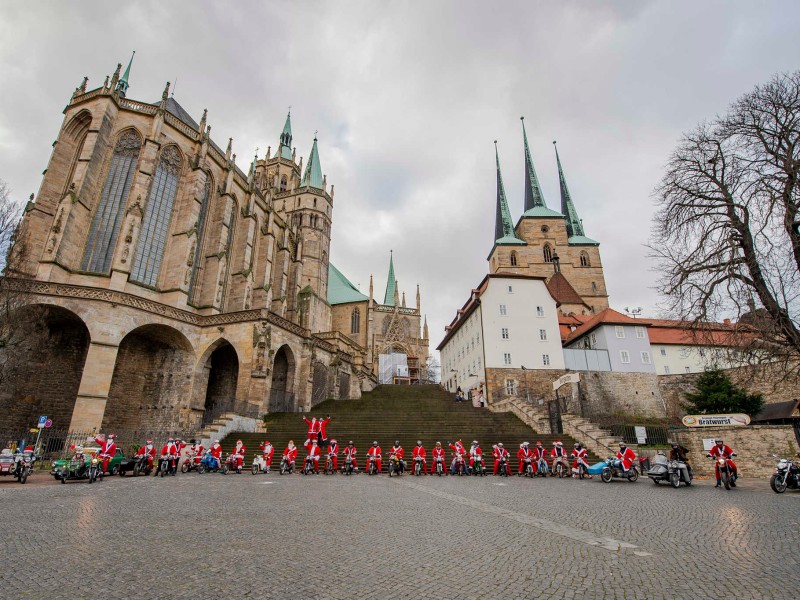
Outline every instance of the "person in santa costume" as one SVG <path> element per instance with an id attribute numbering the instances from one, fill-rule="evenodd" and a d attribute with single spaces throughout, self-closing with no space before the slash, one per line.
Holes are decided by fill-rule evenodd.
<path id="1" fill-rule="evenodd" d="M 213 443 L 209 449 L 211 456 L 215 459 L 216 463 L 216 468 L 219 469 L 221 465 L 222 448 L 218 439 L 215 439 Z"/>
<path id="2" fill-rule="evenodd" d="M 420 474 L 425 474 L 427 462 L 426 461 L 426 451 L 421 440 L 417 440 L 416 446 L 412 449 L 412 458 L 414 463 L 416 464 L 417 459 L 421 459 L 421 465 Z"/>
<path id="3" fill-rule="evenodd" d="M 730 461 L 734 477 L 730 484 L 732 487 L 736 487 L 735 480 L 738 476 L 738 470 L 736 464 L 732 461 L 732 457 L 737 455 L 732 448 L 724 444 L 723 440 L 721 438 L 717 438 L 714 445 L 706 456 L 714 458 L 724 457 Z M 715 460 L 715 469 L 716 483 L 715 487 L 721 487 L 721 476 L 717 462 Z"/>
<path id="4" fill-rule="evenodd" d="M 159 460 L 158 469 L 154 474 L 158 474 L 162 467 L 163 461 L 168 461 L 168 472 L 175 476 L 177 469 L 177 463 L 178 447 L 172 437 L 170 437 L 165 445 L 162 447 Z"/>
<path id="5" fill-rule="evenodd" d="M 103 462 L 103 472 L 107 472 L 109 462 L 116 452 L 116 449 L 115 434 L 111 433 L 104 437 L 100 435 L 92 439 L 100 446 L 99 457 Z"/>
<path id="6" fill-rule="evenodd" d="M 533 453 L 529 446 L 529 442 L 523 442 L 520 446 L 517 454 L 518 460 L 518 476 L 521 476 L 525 474 L 524 471 L 526 467 L 526 461 L 530 461 L 533 467 Z"/>
<path id="7" fill-rule="evenodd" d="M 328 444 L 327 429 L 328 424 L 332 418 L 328 415 L 324 420 L 320 418 L 317 419 L 318 427 L 319 431 L 318 436 L 319 444 L 322 448 L 326 448 Z"/>
<path id="8" fill-rule="evenodd" d="M 543 446 L 541 441 L 537 441 L 535 446 L 532 451 L 534 458 L 534 471 L 537 475 L 546 476 L 548 469 L 547 462 L 547 458 L 548 452 Z M 539 471 L 539 460 L 544 459 L 541 474 Z"/>
<path id="9" fill-rule="evenodd" d="M 470 472 L 473 472 L 475 465 L 476 460 L 482 460 L 482 450 L 477 440 L 473 440 L 469 453 L 469 460 Z"/>
<path id="10" fill-rule="evenodd" d="M 310 421 L 307 417 L 303 417 L 303 421 L 307 424 L 308 428 L 307 439 L 311 440 L 314 439 L 319 439 L 320 427 L 320 423 L 315 416 Z"/>
<path id="11" fill-rule="evenodd" d="M 333 473 L 336 473 L 338 468 L 338 455 L 339 449 L 337 440 L 333 437 L 328 445 L 327 450 L 327 457 L 331 459 L 333 469 Z"/>
<path id="12" fill-rule="evenodd" d="M 283 453 L 283 456 L 291 467 L 293 469 L 295 468 L 295 464 L 298 453 L 298 448 L 294 445 L 293 440 L 289 440 L 288 444 Z"/>
<path id="13" fill-rule="evenodd" d="M 242 439 L 237 440 L 236 445 L 232 453 L 232 455 L 235 460 L 236 464 L 237 472 L 241 473 L 242 468 L 244 463 L 244 459 L 246 448 L 243 444 Z"/>
<path id="14" fill-rule="evenodd" d="M 553 448 L 551 452 L 552 462 L 551 476 L 555 477 L 557 473 L 556 467 L 559 462 L 563 464 L 565 470 L 569 468 L 569 463 L 567 459 L 566 449 L 563 447 L 563 443 L 560 441 L 555 441 L 553 444 Z"/>
<path id="15" fill-rule="evenodd" d="M 270 440 L 265 440 L 259 447 L 262 453 L 263 457 L 266 467 L 266 472 L 270 471 L 271 464 L 274 453 L 274 449 L 273 445 L 268 441 Z"/>
<path id="16" fill-rule="evenodd" d="M 629 471 L 636 459 L 636 455 L 632 449 L 628 448 L 624 441 L 619 443 L 619 450 L 615 457 L 618 464 L 622 466 L 624 472 Z"/>
<path id="17" fill-rule="evenodd" d="M 573 467 L 574 470 L 577 470 L 579 465 L 581 462 L 588 471 L 588 461 L 587 463 L 588 454 L 587 450 L 578 442 L 574 444 L 574 449 L 571 454 L 571 457 L 574 458 Z M 573 477 L 577 477 L 579 475 L 577 473 L 573 473 Z M 590 479 L 593 476 L 587 474 Z"/>
<path id="18" fill-rule="evenodd" d="M 190 440 L 191 444 L 189 451 L 189 460 L 193 461 L 195 465 L 199 464 L 203 457 L 204 447 L 199 440 L 192 439 Z"/>
<path id="19" fill-rule="evenodd" d="M 510 453 L 504 448 L 503 443 L 498 443 L 493 449 L 494 466 L 493 473 L 495 475 L 497 475 L 500 467 L 501 458 L 505 458 L 508 472 L 510 476 L 512 473 L 510 466 Z"/>
<path id="20" fill-rule="evenodd" d="M 396 440 L 395 445 L 391 448 L 390 455 L 394 455 L 397 457 L 399 464 L 399 472 L 402 473 L 405 471 L 405 463 L 404 458 L 405 452 L 401 445 L 399 440 Z"/>
<path id="21" fill-rule="evenodd" d="M 448 445 L 453 451 L 453 459 L 451 463 L 450 470 L 450 474 L 455 474 L 456 470 L 456 465 L 459 460 L 464 460 L 465 454 L 466 456 L 466 451 L 460 438 L 453 444 L 448 441 Z"/>
<path id="22" fill-rule="evenodd" d="M 306 440 L 304 446 L 307 452 L 307 458 L 311 458 L 314 473 L 318 474 L 319 461 L 321 454 L 321 450 L 316 439 L 311 440 Z"/>
<path id="23" fill-rule="evenodd" d="M 442 463 L 442 470 L 446 473 L 446 468 L 444 467 L 445 455 L 445 451 L 440 442 L 437 441 L 432 451 L 432 459 L 430 467 L 430 473 L 432 474 L 435 472 L 437 460 L 440 460 Z"/>
<path id="24" fill-rule="evenodd" d="M 154 461 L 156 454 L 156 450 L 152 440 L 148 439 L 145 445 L 139 448 L 136 454 L 138 456 L 145 456 L 148 469 L 152 470 Z"/>
<path id="25" fill-rule="evenodd" d="M 357 450 L 352 440 L 350 440 L 347 446 L 344 448 L 343 453 L 345 460 L 349 457 L 352 462 L 352 466 L 354 471 L 358 470 L 356 459 Z"/>
<path id="26" fill-rule="evenodd" d="M 372 445 L 367 452 L 367 463 L 368 467 L 370 458 L 374 458 L 376 465 L 378 475 L 382 470 L 382 460 L 381 449 L 377 441 L 374 441 Z"/>

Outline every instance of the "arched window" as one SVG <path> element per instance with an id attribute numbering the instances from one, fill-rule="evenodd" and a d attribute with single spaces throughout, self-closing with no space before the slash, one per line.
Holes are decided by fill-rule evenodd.
<path id="1" fill-rule="evenodd" d="M 283 175 L 280 180 L 280 191 L 282 192 L 287 190 L 287 176 Z"/>
<path id="2" fill-rule="evenodd" d="M 354 308 L 351 314 L 351 334 L 355 334 L 360 332 L 360 312 L 358 308 Z"/>
<path id="3" fill-rule="evenodd" d="M 510 258 L 511 266 L 517 266 L 517 255 L 515 251 L 511 251 Z"/>
<path id="4" fill-rule="evenodd" d="M 549 244 L 545 244 L 543 250 L 544 261 L 547 262 L 552 262 L 552 250 Z"/>
<path id="5" fill-rule="evenodd" d="M 116 144 L 109 169 L 98 205 L 91 223 L 81 268 L 85 271 L 104 274 L 109 272 L 119 230 L 122 224 L 126 201 L 134 178 L 142 139 L 133 131 L 129 130 L 122 134 Z"/>
<path id="6" fill-rule="evenodd" d="M 72 143 L 74 150 L 69 172 L 64 184 L 63 194 L 65 194 L 69 191 L 78 161 L 80 157 L 92 120 L 91 113 L 87 110 L 83 110 L 70 121 L 64 129 L 65 137 Z"/>
<path id="7" fill-rule="evenodd" d="M 206 217 L 213 188 L 213 182 L 210 175 L 206 174 L 206 180 L 201 199 L 201 206 L 197 221 L 196 240 L 196 246 L 194 256 L 190 283 L 188 293 L 189 302 L 194 302 L 197 294 L 197 281 L 201 263 Z"/>
<path id="8" fill-rule="evenodd" d="M 580 253 L 580 265 L 583 267 L 588 267 L 590 266 L 590 262 L 588 254 L 584 251 Z"/>
<path id="9" fill-rule="evenodd" d="M 591 286 L 593 294 L 596 294 L 597 292 L 597 286 L 595 281 L 591 282 Z"/>
<path id="10" fill-rule="evenodd" d="M 181 171 L 182 157 L 176 146 L 170 145 L 163 150 L 152 181 L 131 273 L 131 280 L 146 285 L 156 287 L 161 263 L 167 240 L 167 235 Z"/>

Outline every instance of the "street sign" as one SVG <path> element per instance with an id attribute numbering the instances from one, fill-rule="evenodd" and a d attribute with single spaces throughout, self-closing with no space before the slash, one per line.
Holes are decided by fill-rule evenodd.
<path id="1" fill-rule="evenodd" d="M 750 417 L 745 414 L 715 414 L 713 415 L 688 415 L 682 418 L 683 425 L 689 427 L 702 427 L 725 426 L 745 426 L 750 424 Z"/>
<path id="2" fill-rule="evenodd" d="M 49 428 L 51 427 L 53 423 L 52 419 L 47 419 L 44 426 L 46 427 L 44 428 Z"/>
<path id="3" fill-rule="evenodd" d="M 642 426 L 634 426 L 635 433 L 637 440 L 637 444 L 645 445 L 647 442 L 646 427 Z"/>
<path id="4" fill-rule="evenodd" d="M 47 420 L 47 416 L 43 416 L 45 415 L 41 416 L 40 415 L 38 422 L 38 427 L 40 428 L 44 426 Z"/>
<path id="5" fill-rule="evenodd" d="M 568 383 L 580 383 L 580 374 L 576 373 L 564 375 L 556 380 L 552 385 L 554 390 L 556 390 Z"/>

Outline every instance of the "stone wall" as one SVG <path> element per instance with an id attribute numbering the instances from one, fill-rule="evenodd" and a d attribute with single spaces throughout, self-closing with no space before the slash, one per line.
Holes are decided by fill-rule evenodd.
<path id="1" fill-rule="evenodd" d="M 703 445 L 703 440 L 719 437 L 739 455 L 734 459 L 742 477 L 767 478 L 773 473 L 777 461 L 771 454 L 786 458 L 793 456 L 798 450 L 799 445 L 792 426 L 769 426 L 694 428 L 683 428 L 676 431 L 675 437 L 690 450 L 689 459 L 696 474 L 714 477 L 713 461 L 707 458 Z"/>

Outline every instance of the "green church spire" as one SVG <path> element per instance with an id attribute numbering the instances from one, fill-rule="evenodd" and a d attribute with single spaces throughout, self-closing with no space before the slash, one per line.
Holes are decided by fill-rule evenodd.
<path id="1" fill-rule="evenodd" d="M 316 133 L 309 159 L 302 179 L 301 186 L 309 186 L 318 189 L 323 189 L 323 177 L 319 158 Z"/>
<path id="2" fill-rule="evenodd" d="M 125 97 L 129 84 L 130 71 L 131 69 L 133 59 L 135 55 L 135 50 L 134 50 L 127 66 L 122 76 L 119 80 L 117 84 L 117 89 L 121 97 Z"/>
<path id="3" fill-rule="evenodd" d="M 497 179 L 497 202 L 496 215 L 495 244 L 524 244 L 526 243 L 516 237 L 512 220 L 505 193 L 499 161 L 499 156 L 497 148 L 497 141 L 495 140 Z"/>
<path id="4" fill-rule="evenodd" d="M 285 123 L 280 139 L 278 154 L 280 157 L 288 160 L 292 160 L 292 147 L 291 149 L 292 139 L 291 122 L 290 117 L 291 115 L 290 110 L 287 114 Z"/>
<path id="5" fill-rule="evenodd" d="M 386 290 L 383 305 L 395 305 L 396 289 L 396 280 L 393 262 L 393 251 L 390 249 L 390 262 Z"/>
<path id="6" fill-rule="evenodd" d="M 535 171 L 529 148 L 524 122 L 524 117 L 521 117 L 523 132 L 525 160 L 525 189 L 524 210 L 527 211 L 537 207 L 547 208 L 543 193 Z"/>
<path id="7" fill-rule="evenodd" d="M 571 198 L 564 175 L 557 148 L 556 141 L 553 141 L 557 159 L 561 196 L 561 211 L 566 219 L 566 225 L 568 237 L 585 237 L 583 226 Z"/>

